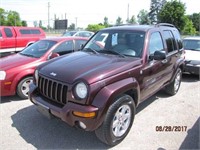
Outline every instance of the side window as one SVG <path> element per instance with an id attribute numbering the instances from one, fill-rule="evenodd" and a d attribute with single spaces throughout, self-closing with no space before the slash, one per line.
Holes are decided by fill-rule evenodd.
<path id="1" fill-rule="evenodd" d="M 151 34 L 149 44 L 149 50 L 148 48 L 149 52 L 150 55 L 154 54 L 155 51 L 160 51 L 164 49 L 163 42 L 161 36 L 159 32 L 155 32 Z"/>
<path id="2" fill-rule="evenodd" d="M 164 38 L 165 38 L 168 50 L 168 52 L 173 52 L 171 51 L 177 50 L 177 46 L 174 38 L 172 32 L 168 30 L 169 31 L 165 30 L 164 33 Z"/>
<path id="3" fill-rule="evenodd" d="M 181 49 L 183 48 L 183 45 L 181 37 L 179 32 L 177 31 L 179 30 L 175 30 L 173 31 L 177 44 L 178 44 L 178 48 Z"/>
<path id="4" fill-rule="evenodd" d="M 5 28 L 4 31 L 7 37 L 13 37 L 13 36 L 12 32 L 10 28 Z"/>
<path id="5" fill-rule="evenodd" d="M 54 49 L 56 50 L 52 51 L 61 55 L 68 53 L 72 51 L 73 51 L 73 41 L 72 40 L 70 41 L 66 41 L 62 43 L 58 46 L 56 46 L 58 47 Z"/>
<path id="6" fill-rule="evenodd" d="M 2 34 L 0 30 L 0 38 L 2 38 Z"/>
<path id="7" fill-rule="evenodd" d="M 81 49 L 81 46 L 85 44 L 86 42 L 86 40 L 75 40 L 75 46 L 74 50 L 76 51 Z"/>

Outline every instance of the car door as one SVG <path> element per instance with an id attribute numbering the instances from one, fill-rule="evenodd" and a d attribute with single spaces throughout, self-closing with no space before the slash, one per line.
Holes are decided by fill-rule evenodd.
<path id="1" fill-rule="evenodd" d="M 147 62 L 146 63 L 143 67 L 140 73 L 143 78 L 142 77 L 141 92 L 141 100 L 143 100 L 145 99 L 156 92 L 157 91 L 164 85 L 167 80 L 166 75 L 168 69 L 167 69 L 170 65 L 170 63 L 167 58 L 163 60 L 157 60 L 151 59 L 150 55 L 151 56 L 153 56 L 155 51 L 163 51 L 164 53 L 166 52 L 165 45 L 162 38 L 160 31 L 155 31 L 157 32 L 152 32 L 150 35 L 149 42 L 147 48 L 147 52 L 149 57 Z"/>

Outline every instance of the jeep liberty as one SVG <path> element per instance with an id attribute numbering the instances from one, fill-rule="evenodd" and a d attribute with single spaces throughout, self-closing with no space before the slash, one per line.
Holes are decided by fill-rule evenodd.
<path id="1" fill-rule="evenodd" d="M 161 23 L 156 25 L 129 25 L 106 28 L 99 31 L 84 45 L 82 50 L 78 52 L 56 58 L 41 65 L 35 70 L 33 83 L 30 86 L 29 98 L 37 107 L 40 112 L 50 118 L 56 116 L 71 126 L 75 126 L 87 131 L 95 131 L 96 136 L 105 144 L 113 146 L 121 142 L 128 134 L 133 122 L 137 106 L 142 102 L 163 88 L 169 95 L 175 95 L 178 91 L 181 83 L 182 71 L 184 62 L 182 41 L 178 30 L 172 24 Z M 107 38 L 103 41 L 97 40 L 103 35 Z"/>

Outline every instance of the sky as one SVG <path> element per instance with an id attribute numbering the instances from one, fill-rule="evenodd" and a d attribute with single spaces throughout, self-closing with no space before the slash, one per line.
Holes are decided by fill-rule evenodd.
<path id="1" fill-rule="evenodd" d="M 68 19 L 68 26 L 73 23 L 80 27 L 86 28 L 88 24 L 96 24 L 104 22 L 104 17 L 107 17 L 110 24 L 115 24 L 117 17 L 121 17 L 125 24 L 127 17 L 131 18 L 131 15 L 137 17 L 140 10 L 144 9 L 149 11 L 150 5 L 151 0 L 97 0 L 40 0 L 0 0 L 0 8 L 2 8 L 6 11 L 13 10 L 11 11 L 16 11 L 20 14 L 21 20 L 26 20 L 29 26 L 34 26 L 33 22 L 41 20 L 43 26 L 48 26 L 48 17 L 51 26 L 53 27 L 53 23 L 55 18 L 64 19 Z M 186 7 L 186 14 L 199 13 L 200 9 L 199 0 L 180 0 L 181 2 L 185 3 Z"/>

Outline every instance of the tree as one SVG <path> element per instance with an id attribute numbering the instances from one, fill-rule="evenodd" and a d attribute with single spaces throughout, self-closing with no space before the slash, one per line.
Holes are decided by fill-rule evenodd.
<path id="1" fill-rule="evenodd" d="M 165 5 L 166 1 L 167 0 L 151 0 L 150 12 L 149 13 L 149 18 L 152 24 L 156 24 L 158 21 L 158 17 L 157 19 L 158 14 L 164 5 Z"/>
<path id="2" fill-rule="evenodd" d="M 133 15 L 130 20 L 127 21 L 127 23 L 134 24 L 138 23 L 137 22 L 135 16 Z"/>
<path id="3" fill-rule="evenodd" d="M 1 8 L 0 9 L 0 25 L 5 25 L 6 23 L 5 10 Z"/>
<path id="4" fill-rule="evenodd" d="M 9 26 L 22 26 L 22 23 L 18 12 L 14 11 L 9 11 L 7 16 L 6 25 Z"/>
<path id="5" fill-rule="evenodd" d="M 86 30 L 94 32 L 99 31 L 101 29 L 105 28 L 105 26 L 104 25 L 96 24 L 89 24 L 87 28 L 86 29 Z"/>
<path id="6" fill-rule="evenodd" d="M 186 19 L 186 24 L 183 29 L 182 33 L 186 35 L 195 35 L 196 34 L 196 30 L 193 25 L 193 23 L 187 16 Z"/>
<path id="7" fill-rule="evenodd" d="M 123 24 L 122 18 L 120 17 L 118 17 L 116 21 L 116 24 L 117 26 Z"/>
<path id="8" fill-rule="evenodd" d="M 75 23 L 73 23 L 67 28 L 70 30 L 75 30 Z"/>
<path id="9" fill-rule="evenodd" d="M 158 17 L 159 22 L 164 22 L 174 24 L 181 32 L 185 26 L 186 22 L 185 12 L 186 8 L 185 10 L 185 4 L 183 4 L 183 3 L 179 1 L 179 3 L 177 0 L 173 0 L 169 2 L 166 2 L 166 3 L 163 7 L 161 11 L 159 12 Z"/>
<path id="10" fill-rule="evenodd" d="M 200 32 L 200 12 L 198 13 L 192 13 L 194 14 L 187 16 L 192 20 L 194 28 L 197 29 L 195 30 Z"/>
<path id="11" fill-rule="evenodd" d="M 103 25 L 106 27 L 110 27 L 109 26 L 108 18 L 106 17 L 104 17 L 104 21 Z"/>
<path id="12" fill-rule="evenodd" d="M 141 24 L 150 24 L 150 19 L 149 18 L 148 11 L 144 10 L 143 8 L 139 13 L 137 17 L 138 19 L 138 23 Z"/>
<path id="13" fill-rule="evenodd" d="M 21 23 L 23 27 L 24 26 L 27 27 L 27 22 L 24 20 L 23 19 Z"/>

